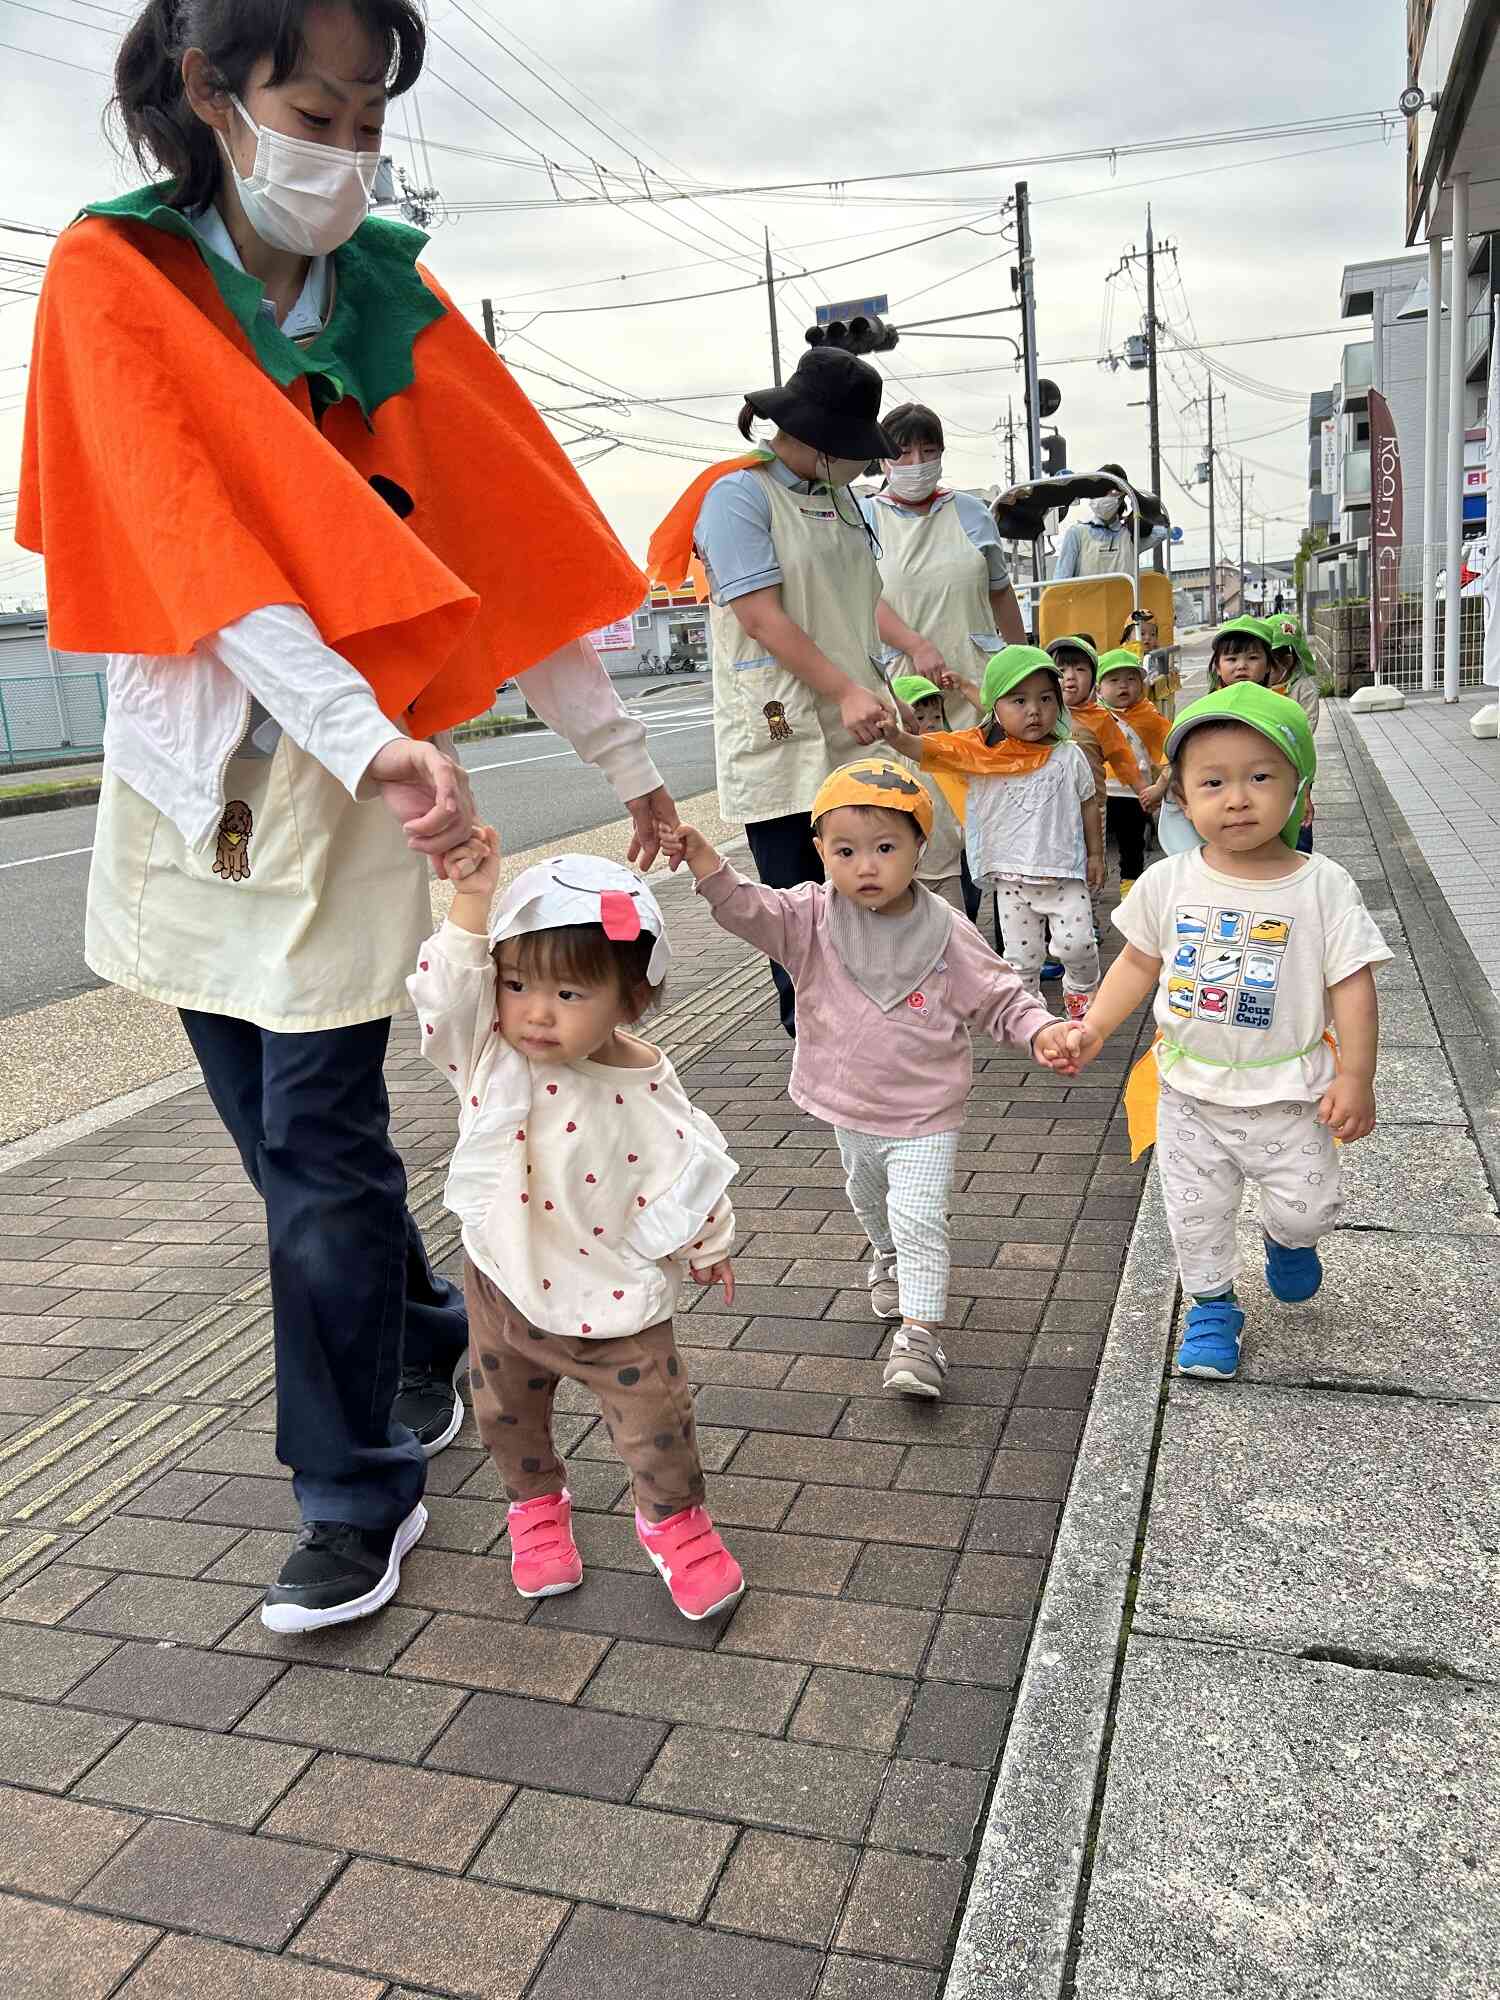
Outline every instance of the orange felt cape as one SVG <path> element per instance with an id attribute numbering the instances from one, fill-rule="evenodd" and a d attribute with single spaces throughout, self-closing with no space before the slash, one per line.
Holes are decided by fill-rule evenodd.
<path id="1" fill-rule="evenodd" d="M 1132 750 L 1113 714 L 1095 699 L 1069 710 L 1070 719 L 1081 723 L 1092 732 L 1098 742 L 1106 765 L 1119 781 L 1135 790 L 1150 774 L 1141 774 Z"/>
<path id="2" fill-rule="evenodd" d="M 1160 765 L 1164 759 L 1164 747 L 1172 725 L 1145 696 L 1127 710 L 1107 710 L 1117 722 L 1129 725 L 1145 747 L 1154 765 Z"/>
<path id="3" fill-rule="evenodd" d="M 187 655 L 199 640 L 258 608 L 281 602 L 304 607 L 325 641 L 365 675 L 383 711 L 423 738 L 489 708 L 497 685 L 584 633 L 636 610 L 646 584 L 510 373 L 424 271 L 419 278 L 443 309 L 414 339 L 411 380 L 365 416 L 347 394 L 315 423 L 306 375 L 282 389 L 265 371 L 194 244 L 145 223 L 89 216 L 59 239 L 40 298 L 29 386 L 16 540 L 46 557 L 51 643 L 62 651 Z M 369 482 L 379 475 L 413 503 L 404 520 Z"/>
<path id="4" fill-rule="evenodd" d="M 694 531 L 703 502 L 710 488 L 728 474 L 766 464 L 770 455 L 764 450 L 754 450 L 708 467 L 695 477 L 652 534 L 648 547 L 647 568 L 651 581 L 675 589 L 692 576 Z"/>
<path id="5" fill-rule="evenodd" d="M 945 772 L 989 776 L 1016 776 L 1032 773 L 1044 765 L 1058 745 L 1055 739 L 1032 745 L 1005 736 L 995 745 L 986 744 L 983 725 L 959 732 L 932 732 L 921 737 L 920 767 L 935 774 Z"/>

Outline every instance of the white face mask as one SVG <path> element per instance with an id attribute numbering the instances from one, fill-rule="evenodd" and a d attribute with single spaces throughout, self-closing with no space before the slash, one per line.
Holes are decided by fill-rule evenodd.
<path id="1" fill-rule="evenodd" d="M 941 480 L 943 467 L 942 458 L 938 458 L 913 464 L 886 463 L 887 487 L 897 498 L 915 501 L 922 501 L 934 494 Z"/>
<path id="2" fill-rule="evenodd" d="M 1123 508 L 1123 501 L 1119 495 L 1109 495 L 1093 502 L 1092 509 L 1093 517 L 1102 524 L 1108 525 L 1116 520 Z"/>
<path id="3" fill-rule="evenodd" d="M 365 218 L 384 156 L 374 151 L 349 151 L 291 137 L 255 124 L 236 95 L 231 97 L 237 112 L 256 137 L 255 165 L 249 178 L 241 176 L 222 134 L 217 134 L 247 219 L 258 236 L 268 245 L 295 254 L 312 257 L 328 254 L 350 239 Z"/>

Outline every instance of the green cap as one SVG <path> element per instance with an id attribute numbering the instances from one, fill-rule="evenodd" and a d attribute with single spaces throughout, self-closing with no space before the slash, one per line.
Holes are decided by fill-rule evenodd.
<path id="1" fill-rule="evenodd" d="M 1056 682 L 1060 717 L 1052 733 L 1056 741 L 1067 741 L 1071 733 L 1062 699 L 1060 675 L 1056 664 L 1046 651 L 1029 645 L 1014 644 L 1005 647 L 988 660 L 981 685 L 981 700 L 984 711 L 991 712 L 997 700 L 1007 695 L 1021 682 L 1037 671 L 1045 671 Z"/>
<path id="2" fill-rule="evenodd" d="M 913 706 L 921 701 L 935 698 L 941 700 L 941 690 L 927 678 L 916 674 L 907 674 L 893 677 L 889 683 L 892 693 L 901 701 Z"/>
<path id="3" fill-rule="evenodd" d="M 1099 655 L 1094 645 L 1086 638 L 1076 635 L 1060 637 L 1050 642 L 1046 648 L 1047 653 L 1054 659 L 1059 650 L 1072 650 L 1082 653 L 1098 671 Z"/>
<path id="4" fill-rule="evenodd" d="M 1316 752 L 1312 733 L 1302 706 L 1292 699 L 1252 682 L 1242 682 L 1215 691 L 1189 705 L 1177 719 L 1165 742 L 1165 756 L 1175 762 L 1187 734 L 1201 723 L 1232 721 L 1259 731 L 1291 763 L 1299 781 L 1293 808 L 1278 837 L 1293 849 L 1302 824 L 1307 795 L 1316 775 Z"/>
<path id="5" fill-rule="evenodd" d="M 1274 614 L 1266 623 L 1270 632 L 1273 651 L 1293 650 L 1297 663 L 1294 673 L 1316 678 L 1316 665 L 1300 621 L 1290 614 Z"/>
<path id="6" fill-rule="evenodd" d="M 1099 680 L 1116 671 L 1129 671 L 1141 674 L 1145 678 L 1144 662 L 1129 648 L 1116 648 L 1107 652 L 1099 659 L 1097 676 Z"/>
<path id="7" fill-rule="evenodd" d="M 1275 651 L 1277 643 L 1272 631 L 1271 622 L 1249 615 L 1245 615 L 1226 622 L 1215 635 L 1212 649 L 1216 653 L 1224 641 L 1233 635 L 1244 635 L 1258 640 L 1266 647 L 1268 654 Z"/>

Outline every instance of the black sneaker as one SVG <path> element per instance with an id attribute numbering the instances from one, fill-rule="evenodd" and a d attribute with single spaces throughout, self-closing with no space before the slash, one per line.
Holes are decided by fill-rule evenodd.
<path id="1" fill-rule="evenodd" d="M 345 1523 L 315 1521 L 304 1525 L 276 1583 L 267 1590 L 260 1615 L 264 1626 L 275 1633 L 299 1633 L 366 1617 L 386 1604 L 398 1588 L 402 1558 L 424 1533 L 429 1516 L 421 1502 L 393 1529 L 369 1530 Z"/>
<path id="2" fill-rule="evenodd" d="M 468 1361 L 466 1351 L 450 1375 L 421 1368 L 404 1368 L 393 1408 L 393 1418 L 414 1432 L 427 1458 L 435 1455 L 452 1441 L 462 1424 L 465 1409 L 457 1387 L 467 1373 Z"/>

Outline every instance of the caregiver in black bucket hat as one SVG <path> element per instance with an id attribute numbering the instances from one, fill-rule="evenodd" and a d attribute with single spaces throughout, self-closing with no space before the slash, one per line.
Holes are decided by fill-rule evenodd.
<path id="1" fill-rule="evenodd" d="M 680 583 L 696 549 L 709 583 L 719 804 L 725 819 L 744 823 L 759 876 L 769 887 L 786 888 L 823 880 L 807 807 L 826 776 L 876 740 L 892 704 L 880 663 L 884 647 L 875 627 L 881 589 L 875 547 L 849 485 L 873 459 L 898 455 L 878 422 L 883 380 L 872 366 L 836 348 L 808 350 L 786 385 L 747 393 L 738 426 L 748 441 L 756 416 L 778 426 L 772 438 L 749 454 L 710 468 L 681 497 L 652 539 L 649 564 L 653 580 Z M 784 1027 L 794 1034 L 794 993 L 784 969 L 773 966 Z M 921 646 L 921 637 L 885 619 L 886 632 L 903 652 Z"/>

